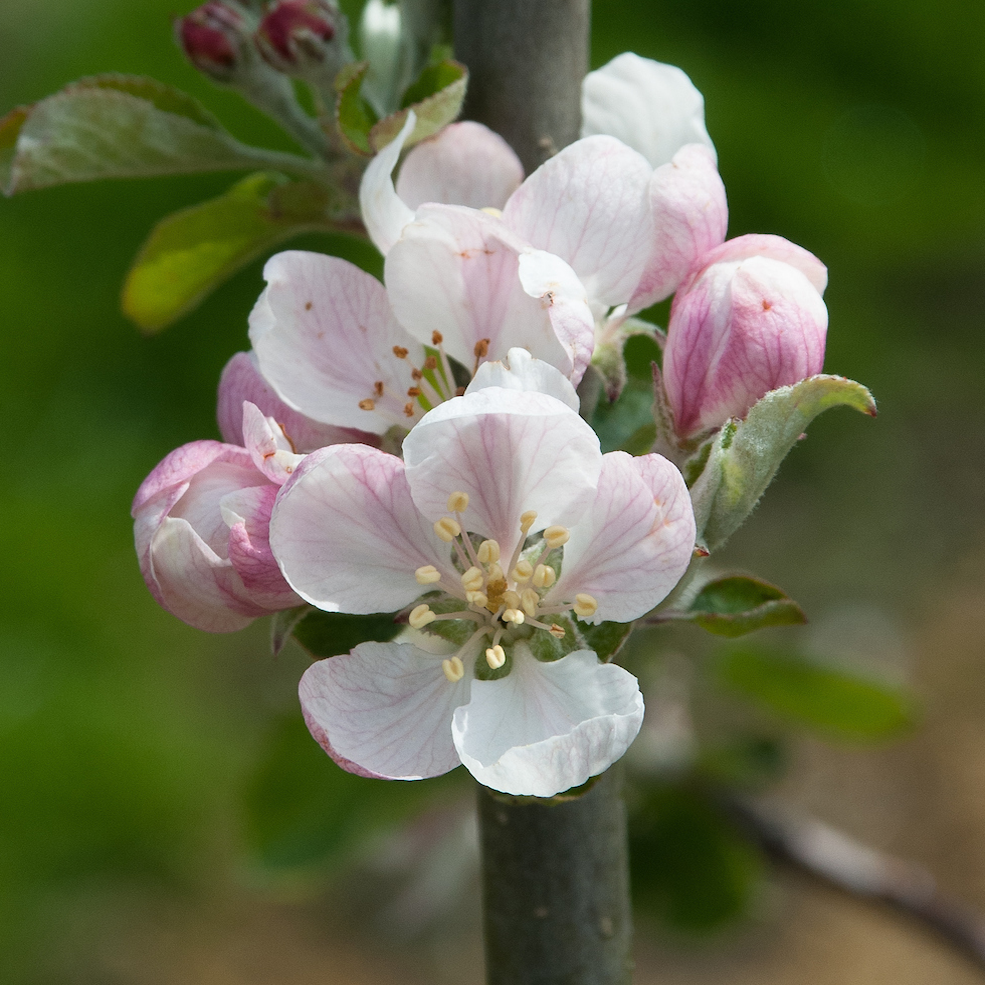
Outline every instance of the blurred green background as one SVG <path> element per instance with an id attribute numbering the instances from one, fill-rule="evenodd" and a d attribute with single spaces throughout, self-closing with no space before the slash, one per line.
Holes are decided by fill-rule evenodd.
<path id="1" fill-rule="evenodd" d="M 214 397 L 220 367 L 246 344 L 246 317 L 261 287 L 259 260 L 215 293 L 198 311 L 158 337 L 142 337 L 119 313 L 119 289 L 130 262 L 155 220 L 226 189 L 230 175 L 62 187 L 0 202 L 0 393 L 5 421 L 0 492 L 0 579 L 0 980 L 21 985 L 136 982 L 417 981 L 392 949 L 381 966 L 338 945 L 338 898 L 312 896 L 301 877 L 271 880 L 248 849 L 260 838 L 287 868 L 309 839 L 397 817 L 425 796 L 454 797 L 455 780 L 421 794 L 344 779 L 300 731 L 294 687 L 307 660 L 294 645 L 272 660 L 263 622 L 238 635 L 213 637 L 192 630 L 158 609 L 141 582 L 132 547 L 128 505 L 141 479 L 172 447 L 215 436 Z M 814 622 L 797 639 L 913 678 L 927 705 L 925 730 L 900 753 L 843 754 L 803 744 L 791 795 L 884 844 L 939 862 L 929 843 L 958 845 L 951 885 L 985 905 L 985 783 L 983 646 L 985 462 L 982 331 L 985 290 L 985 7 L 962 0 L 880 0 L 728 3 L 723 0 L 606 1 L 594 8 L 593 65 L 627 49 L 684 67 L 702 91 L 730 202 L 730 235 L 769 231 L 805 245 L 830 266 L 827 369 L 869 384 L 881 405 L 877 422 L 843 411 L 820 418 L 723 560 L 777 582 L 804 606 Z M 0 111 L 41 98 L 78 76 L 112 70 L 154 76 L 199 96 L 237 136 L 288 149 L 289 141 L 236 96 L 213 87 L 186 64 L 170 39 L 175 0 L 0 0 Z M 277 765 L 256 781 L 258 766 L 273 757 L 325 782 L 307 792 L 317 831 L 278 829 L 277 810 L 299 794 Z M 701 983 L 735 967 L 693 953 L 653 956 L 644 937 L 641 965 L 672 961 L 674 981 Z M 797 972 L 782 963 L 751 973 L 750 981 L 855 982 L 848 971 L 827 979 L 819 958 Z M 295 243 L 375 265 L 372 248 L 351 240 L 310 237 Z M 935 753 L 918 744 L 956 720 L 964 724 Z M 917 809 L 935 799 L 958 819 L 951 828 Z M 922 981 L 963 982 L 962 969 L 945 963 Z M 808 902 L 789 917 L 835 928 Z M 423 980 L 467 980 L 438 961 Z M 759 943 L 728 959 L 756 969 Z M 873 964 L 859 982 L 882 981 Z"/>

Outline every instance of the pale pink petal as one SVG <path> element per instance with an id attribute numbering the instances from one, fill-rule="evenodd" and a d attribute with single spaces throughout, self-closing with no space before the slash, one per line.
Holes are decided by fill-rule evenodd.
<path id="1" fill-rule="evenodd" d="M 488 359 L 502 358 L 513 346 L 522 346 L 570 376 L 574 369 L 571 345 L 563 345 L 552 323 L 550 299 L 530 296 L 520 281 L 520 261 L 525 245 L 516 241 L 499 219 L 479 211 L 456 206 L 424 205 L 386 258 L 385 281 L 395 315 L 411 336 L 430 346 L 433 331 L 441 333 L 447 353 L 471 370 L 476 363 L 476 345 L 488 346 Z M 592 317 L 585 304 L 585 323 Z"/>
<path id="2" fill-rule="evenodd" d="M 551 797 L 602 773 L 625 753 L 638 732 L 643 718 L 643 700 L 635 677 L 615 664 L 601 664 L 592 651 L 577 651 L 549 664 L 536 661 L 522 642 L 514 647 L 514 663 L 509 675 L 496 681 L 472 681 L 470 702 L 454 711 L 452 736 L 462 762 L 482 785 L 513 795 Z"/>
<path id="3" fill-rule="evenodd" d="M 502 209 L 509 197 L 523 181 L 523 168 L 516 154 L 503 138 L 482 124 L 470 121 L 451 123 L 433 137 L 418 144 L 410 151 L 401 167 L 396 187 L 400 199 L 413 210 L 428 202 L 467 206 L 478 209 L 489 207 Z"/>
<path id="4" fill-rule="evenodd" d="M 648 200 L 648 186 L 653 170 L 644 157 L 613 137 L 597 136 L 575 142 L 541 165 L 511 197 L 503 212 L 503 221 L 517 234 L 537 248 L 559 256 L 570 265 L 592 299 L 608 306 L 628 302 L 641 276 L 652 244 L 652 221 Z"/>
<path id="5" fill-rule="evenodd" d="M 580 409 L 580 402 L 574 386 L 561 372 L 548 363 L 535 358 L 525 349 L 518 347 L 510 349 L 504 360 L 486 361 L 481 364 L 466 390 L 466 394 L 491 386 L 513 390 L 528 390 L 543 393 L 560 400 L 576 412 Z"/>
<path id="6" fill-rule="evenodd" d="M 782 262 L 794 267 L 804 275 L 822 296 L 827 285 L 827 268 L 819 259 L 807 250 L 781 237 L 768 234 L 747 234 L 727 241 L 706 253 L 692 270 L 687 283 L 682 286 L 686 289 L 713 264 L 735 262 L 758 256 Z"/>
<path id="7" fill-rule="evenodd" d="M 442 657 L 408 644 L 367 642 L 357 646 L 352 652 L 316 662 L 307 669 L 300 682 L 299 693 L 305 720 L 314 738 L 341 767 L 359 775 L 391 779 L 411 780 L 441 775 L 461 765 L 451 737 L 451 721 L 456 708 L 469 700 L 470 669 L 459 682 L 449 683 L 442 670 Z"/>
<path id="8" fill-rule="evenodd" d="M 626 623 L 643 615 L 660 602 L 679 581 L 691 561 L 695 540 L 695 525 L 688 491 L 678 468 L 655 453 L 637 459 L 621 451 L 605 454 L 594 505 L 572 530 L 569 542 L 565 545 L 561 577 L 545 598 L 547 604 L 573 602 L 577 593 L 587 593 L 598 601 L 598 611 L 588 622 L 616 621 Z"/>
<path id="9" fill-rule="evenodd" d="M 396 457 L 362 445 L 335 445 L 309 454 L 281 492 L 270 525 L 270 544 L 290 585 L 305 599 L 323 610 L 356 613 L 388 612 L 398 610 L 418 598 L 424 590 L 415 578 L 416 568 L 430 564 L 441 570 L 450 584 L 461 584 L 450 560 L 450 548 L 435 535 L 431 521 L 423 518 L 412 501 L 402 462 Z"/>
<path id="10" fill-rule="evenodd" d="M 288 438 L 273 418 L 265 417 L 255 404 L 248 402 L 243 403 L 243 421 L 244 445 L 249 453 L 254 465 L 267 479 L 279 486 L 284 484 L 304 457 L 294 452 Z"/>
<path id="11" fill-rule="evenodd" d="M 220 379 L 217 412 L 219 429 L 224 441 L 237 445 L 244 445 L 242 426 L 243 416 L 243 403 L 247 401 L 256 405 L 264 415 L 275 419 L 298 452 L 306 452 L 331 444 L 346 442 L 379 443 L 378 436 L 351 428 L 342 428 L 314 421 L 295 410 L 282 401 L 260 373 L 255 354 L 251 352 L 239 352 L 227 362 Z"/>
<path id="12" fill-rule="evenodd" d="M 629 304 L 627 313 L 631 315 L 670 296 L 704 254 L 723 243 L 726 234 L 728 213 L 725 189 L 711 152 L 704 145 L 690 144 L 681 149 L 670 162 L 657 169 L 652 176 L 650 186 L 650 203 L 654 220 L 654 238 L 647 266 Z"/>
<path id="13" fill-rule="evenodd" d="M 376 279 L 345 260 L 317 253 L 290 251 L 275 255 L 267 263 L 263 272 L 268 284 L 250 315 L 250 336 L 263 375 L 287 404 L 318 421 L 382 434 L 395 424 L 412 424 L 404 414 L 407 388 L 412 385 L 410 360 L 396 357 L 394 347 L 410 348 L 419 365 L 423 351 L 398 325 L 392 314 L 385 289 Z"/>
<path id="14" fill-rule="evenodd" d="M 641 153 L 655 168 L 667 163 L 683 145 L 700 142 L 714 151 L 714 147 L 705 127 L 703 97 L 680 68 L 640 57 L 630 51 L 616 57 L 600 69 L 586 75 L 582 85 L 582 136 L 610 134 Z"/>
<path id="15" fill-rule="evenodd" d="M 403 450 L 411 492 L 419 510 L 432 521 L 446 514 L 448 498 L 452 492 L 466 492 L 471 500 L 463 516 L 466 529 L 499 541 L 507 556 L 519 536 L 520 515 L 531 510 L 537 512 L 536 531 L 552 524 L 570 525 L 577 520 L 592 501 L 602 459 L 596 434 L 570 407 L 555 398 L 539 393 L 490 387 L 444 403 L 428 413 L 404 440 Z"/>
<path id="16" fill-rule="evenodd" d="M 414 213 L 400 198 L 394 188 L 392 174 L 398 160 L 404 144 L 416 125 L 416 114 L 411 109 L 400 133 L 370 161 L 362 178 L 359 194 L 360 208 L 364 224 L 371 239 L 384 256 L 399 239 L 404 227 L 414 219 Z"/>

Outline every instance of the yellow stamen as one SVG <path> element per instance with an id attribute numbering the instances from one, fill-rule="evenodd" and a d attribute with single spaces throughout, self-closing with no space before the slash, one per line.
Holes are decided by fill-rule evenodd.
<path id="1" fill-rule="evenodd" d="M 461 526 L 457 521 L 450 517 L 444 517 L 434 523 L 434 529 L 437 536 L 445 543 L 451 543 L 457 536 L 461 534 Z"/>
<path id="2" fill-rule="evenodd" d="M 432 565 L 425 565 L 415 570 L 415 579 L 419 584 L 424 585 L 434 584 L 441 580 L 441 573 Z"/>
<path id="3" fill-rule="evenodd" d="M 516 592 L 512 590 L 508 590 L 503 593 L 502 600 L 508 609 L 518 609 L 520 606 L 520 595 Z"/>
<path id="4" fill-rule="evenodd" d="M 503 214 L 501 210 L 493 207 L 483 207 L 480 211 L 490 215 L 496 218 L 502 218 Z"/>
<path id="5" fill-rule="evenodd" d="M 522 513 L 520 519 L 521 532 L 526 535 L 536 520 L 537 516 L 537 512 L 532 510 Z"/>
<path id="6" fill-rule="evenodd" d="M 447 680 L 452 683 L 460 681 L 464 676 L 464 666 L 462 661 L 457 655 L 442 661 L 442 670 Z"/>
<path id="7" fill-rule="evenodd" d="M 538 564 L 534 570 L 532 578 L 534 587 L 541 588 L 548 588 L 553 585 L 556 579 L 556 572 L 552 567 L 542 564 Z"/>
<path id="8" fill-rule="evenodd" d="M 447 510 L 451 513 L 457 512 L 459 513 L 463 512 L 467 509 L 469 502 L 469 495 L 461 491 L 455 491 L 449 497 L 447 503 Z"/>
<path id="9" fill-rule="evenodd" d="M 474 566 L 468 569 L 461 577 L 461 581 L 463 586 L 467 592 L 474 592 L 478 591 L 483 587 L 485 579 L 482 570 Z"/>
<path id="10" fill-rule="evenodd" d="M 575 604 L 572 610 L 580 617 L 585 618 L 594 615 L 598 607 L 598 601 L 592 596 L 585 593 L 578 593 L 575 597 Z"/>
<path id="11" fill-rule="evenodd" d="M 506 659 L 506 655 L 502 646 L 498 644 L 485 650 L 485 655 L 488 666 L 492 669 L 500 669 L 505 663 Z"/>
<path id="12" fill-rule="evenodd" d="M 521 595 L 521 601 L 522 607 L 526 614 L 532 618 L 536 616 L 539 603 L 539 597 L 536 591 L 532 589 L 525 589 Z"/>
<path id="13" fill-rule="evenodd" d="M 527 560 L 521 560 L 516 565 L 511 573 L 513 580 L 517 582 L 524 582 L 530 579 L 534 570 L 532 565 Z"/>
<path id="14" fill-rule="evenodd" d="M 500 557 L 500 547 L 497 541 L 493 540 L 485 540 L 479 545 L 478 552 L 478 558 L 481 563 L 486 564 L 497 562 Z"/>
<path id="15" fill-rule="evenodd" d="M 517 626 L 522 625 L 525 620 L 525 614 L 520 610 L 512 608 L 508 608 L 503 612 L 501 617 L 504 622 L 510 622 Z"/>
<path id="16" fill-rule="evenodd" d="M 468 591 L 466 594 L 466 600 L 471 604 L 484 609 L 488 603 L 488 597 L 481 591 Z"/>
<path id="17" fill-rule="evenodd" d="M 570 533 L 566 527 L 558 525 L 553 525 L 548 527 L 544 531 L 543 536 L 546 543 L 549 548 L 554 549 L 562 546 L 569 541 Z"/>
<path id="18" fill-rule="evenodd" d="M 410 614 L 408 620 L 411 627 L 415 629 L 421 629 L 436 619 L 436 614 L 430 610 L 429 605 L 421 603 Z"/>

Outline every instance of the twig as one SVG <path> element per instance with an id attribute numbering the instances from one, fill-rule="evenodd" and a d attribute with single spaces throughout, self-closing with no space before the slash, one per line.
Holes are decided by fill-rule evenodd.
<path id="1" fill-rule="evenodd" d="M 788 809 L 730 796 L 722 802 L 724 807 L 773 859 L 787 864 L 853 897 L 880 903 L 920 923 L 985 971 L 985 916 L 974 908 L 941 892 L 932 874 L 922 866 L 878 851 L 821 822 Z"/>

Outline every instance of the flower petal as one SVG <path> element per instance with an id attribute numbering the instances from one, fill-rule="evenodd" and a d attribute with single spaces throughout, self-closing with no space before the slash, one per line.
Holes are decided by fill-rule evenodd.
<path id="1" fill-rule="evenodd" d="M 574 142 L 539 167 L 510 198 L 502 216 L 508 227 L 535 247 L 557 255 L 570 265 L 592 299 L 607 306 L 628 302 L 640 278 L 651 247 L 652 221 L 647 192 L 653 170 L 644 157 L 614 137 L 596 136 Z"/>
<path id="2" fill-rule="evenodd" d="M 477 209 L 488 207 L 502 209 L 509 197 L 523 181 L 523 168 L 516 154 L 503 138 L 482 124 L 469 120 L 450 124 L 433 137 L 418 144 L 410 151 L 401 167 L 395 190 L 401 200 L 412 210 L 427 202 L 467 206 Z"/>
<path id="3" fill-rule="evenodd" d="M 654 168 L 666 164 L 683 145 L 701 142 L 714 152 L 714 146 L 704 125 L 704 98 L 681 68 L 640 57 L 627 51 L 616 57 L 600 69 L 586 75 L 582 85 L 582 136 L 610 134 L 641 153 Z"/>
<path id="4" fill-rule="evenodd" d="M 256 405 L 244 400 L 243 407 L 243 421 L 244 445 L 249 452 L 254 465 L 267 479 L 279 486 L 284 484 L 304 457 L 294 452 L 286 435 L 273 418 L 265 417 Z"/>
<path id="5" fill-rule="evenodd" d="M 545 361 L 534 358 L 525 348 L 513 347 L 504 359 L 482 362 L 466 390 L 466 395 L 490 386 L 504 389 L 536 391 L 559 399 L 576 412 L 580 409 L 580 402 L 575 388 L 562 373 Z"/>
<path id="6" fill-rule="evenodd" d="M 364 224 L 371 240 L 385 256 L 399 238 L 404 227 L 414 219 L 414 213 L 401 199 L 394 188 L 392 174 L 404 144 L 416 125 L 416 114 L 410 109 L 403 127 L 397 136 L 370 161 L 361 181 L 359 194 L 360 208 Z"/>
<path id="7" fill-rule="evenodd" d="M 650 202 L 654 219 L 654 238 L 647 266 L 628 306 L 627 313 L 631 315 L 670 296 L 705 253 L 720 245 L 725 238 L 728 216 L 725 188 L 715 164 L 714 155 L 704 145 L 690 144 L 678 151 L 673 160 L 657 169 L 653 174 L 650 185 Z"/>
<path id="8" fill-rule="evenodd" d="M 390 779 L 414 780 L 443 774 L 461 764 L 451 737 L 451 720 L 456 708 L 469 700 L 470 673 L 454 684 L 447 680 L 442 670 L 442 657 L 408 644 L 364 642 L 351 652 L 312 663 L 301 679 L 299 693 L 305 720 L 314 738 L 342 768 L 361 775 Z"/>
<path id="9" fill-rule="evenodd" d="M 448 546 L 438 539 L 430 522 L 422 517 L 412 500 L 401 460 L 394 456 L 362 445 L 335 445 L 309 454 L 280 493 L 270 525 L 270 545 L 290 586 L 307 601 L 325 610 L 362 614 L 396 611 L 422 595 L 422 586 L 415 579 L 416 568 L 433 563 L 451 584 L 460 584 L 450 561 Z"/>
<path id="10" fill-rule="evenodd" d="M 237 445 L 244 445 L 242 426 L 244 400 L 255 404 L 266 417 L 274 417 L 298 452 L 307 452 L 333 443 L 350 442 L 378 443 L 378 437 L 357 429 L 335 427 L 312 420 L 290 407 L 277 396 L 273 388 L 261 375 L 255 353 L 251 352 L 235 353 L 224 368 L 219 383 L 217 414 L 219 429 L 224 441 Z"/>
<path id="11" fill-rule="evenodd" d="M 410 491 L 419 510 L 432 521 L 446 514 L 448 497 L 459 490 L 470 495 L 469 505 L 463 515 L 466 529 L 499 541 L 507 557 L 519 535 L 520 515 L 528 510 L 537 511 L 536 529 L 575 522 L 592 501 L 602 461 L 598 439 L 592 429 L 567 405 L 546 394 L 489 387 L 446 402 L 429 412 L 404 440 L 403 449 Z"/>
<path id="12" fill-rule="evenodd" d="M 827 268 L 817 257 L 807 250 L 779 236 L 767 234 L 748 234 L 726 241 L 700 258 L 700 264 L 693 268 L 684 289 L 688 289 L 711 265 L 719 263 L 736 262 L 758 256 L 782 262 L 798 269 L 810 282 L 818 293 L 822 295 L 827 285 Z"/>
<path id="13" fill-rule="evenodd" d="M 549 797 L 582 783 L 605 770 L 625 753 L 638 732 L 643 718 L 643 700 L 635 677 L 615 664 L 600 664 L 594 652 L 581 649 L 549 664 L 536 661 L 521 642 L 515 645 L 513 669 L 507 677 L 492 681 L 472 681 L 470 702 L 454 711 L 452 736 L 462 762 L 481 784 L 512 795 Z"/>
<path id="14" fill-rule="evenodd" d="M 513 346 L 522 346 L 570 376 L 574 370 L 573 350 L 558 337 L 548 303 L 526 290 L 520 275 L 522 254 L 529 249 L 510 234 L 501 221 L 483 212 L 460 206 L 424 205 L 386 258 L 385 281 L 394 313 L 406 330 L 423 344 L 430 345 L 433 331 L 440 332 L 446 352 L 469 369 L 475 364 L 478 350 L 487 349 L 488 358 L 501 359 Z M 567 298 L 574 275 L 563 286 L 560 281 L 563 262 L 555 259 L 553 286 Z M 584 314 L 585 324 L 595 324 L 585 303 Z"/>
<path id="15" fill-rule="evenodd" d="M 351 263 L 329 255 L 289 250 L 273 256 L 263 269 L 267 285 L 250 315 L 250 335 L 262 374 L 285 402 L 307 416 L 326 423 L 382 434 L 396 423 L 410 425 L 404 413 L 406 391 L 412 382 L 408 360 L 396 358 L 394 347 L 410 348 L 421 356 L 421 350 L 394 320 L 383 284 Z"/>

